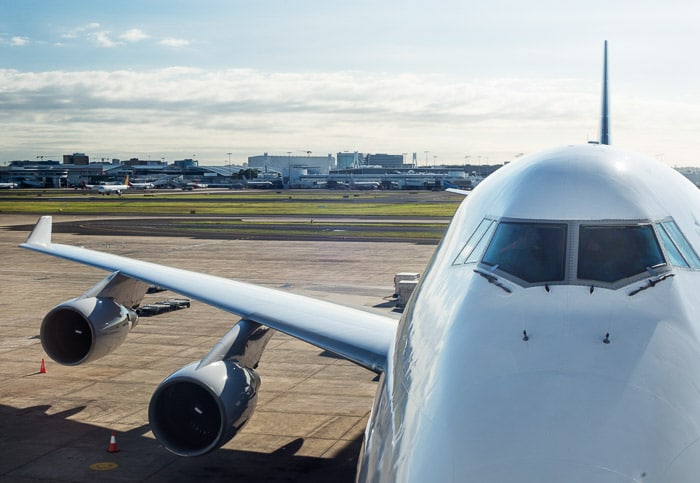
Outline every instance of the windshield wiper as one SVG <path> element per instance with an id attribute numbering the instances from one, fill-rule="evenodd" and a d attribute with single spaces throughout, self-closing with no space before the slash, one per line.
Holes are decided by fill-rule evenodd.
<path id="1" fill-rule="evenodd" d="M 491 284 L 493 284 L 502 289 L 508 293 L 512 293 L 512 290 L 501 282 L 497 276 L 489 272 L 483 271 L 475 267 L 474 272 L 480 275 L 486 279 Z M 494 270 L 498 267 L 496 265 L 490 270 Z"/>
<path id="2" fill-rule="evenodd" d="M 646 285 L 641 286 L 630 292 L 628 295 L 631 296 L 635 295 L 640 292 L 649 288 L 653 287 L 657 284 L 669 278 L 674 276 L 676 274 L 668 272 L 668 273 L 662 274 L 650 279 L 648 279 Z"/>

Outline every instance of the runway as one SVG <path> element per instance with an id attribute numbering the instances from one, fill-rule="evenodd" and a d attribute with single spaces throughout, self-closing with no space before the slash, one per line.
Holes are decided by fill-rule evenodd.
<path id="1" fill-rule="evenodd" d="M 194 301 L 189 309 L 142 319 L 123 345 L 113 353 L 93 363 L 76 367 L 63 367 L 47 359 L 37 338 L 43 315 L 56 304 L 76 296 L 107 275 L 102 272 L 16 248 L 28 234 L 2 227 L 33 224 L 36 216 L 0 215 L 0 328 L 3 334 L 0 344 L 0 480 L 15 482 L 37 481 L 213 481 L 353 481 L 358 453 L 376 385 L 374 374 L 288 336 L 276 333 L 262 357 L 259 369 L 262 382 L 257 411 L 242 433 L 217 451 L 199 458 L 179 458 L 165 451 L 149 432 L 146 409 L 152 392 L 162 379 L 183 365 L 203 357 L 236 320 L 232 316 Z M 53 240 L 264 285 L 370 310 L 392 313 L 384 297 L 393 294 L 393 273 L 408 271 L 422 272 L 435 246 L 400 242 L 295 241 L 281 240 L 212 239 L 165 236 L 78 235 L 73 233 L 56 233 Z M 169 292 L 146 296 L 145 303 L 178 296 Z M 111 431 L 115 431 L 119 453 L 107 453 Z M 38 373 L 42 357 L 46 359 L 47 374 Z"/>
<path id="2" fill-rule="evenodd" d="M 396 241 L 437 245 L 450 220 L 414 217 L 384 217 L 364 218 L 360 217 L 256 216 L 233 217 L 229 216 L 163 216 L 115 217 L 108 218 L 83 217 L 66 217 L 53 223 L 53 232 L 87 235 L 118 236 L 160 236 L 191 237 L 203 239 L 243 239 L 297 241 L 349 241 L 353 242 L 368 241 L 389 242 Z M 17 225 L 12 229 L 25 232 L 31 230 L 32 225 Z"/>

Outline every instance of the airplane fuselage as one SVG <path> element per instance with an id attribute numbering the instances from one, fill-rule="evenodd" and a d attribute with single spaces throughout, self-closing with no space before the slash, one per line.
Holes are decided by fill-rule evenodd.
<path id="1" fill-rule="evenodd" d="M 387 372 L 380 383 L 360 462 L 358 480 L 377 481 L 588 482 L 695 481 L 700 467 L 700 322 L 696 299 L 700 286 L 700 197 L 697 188 L 670 167 L 605 146 L 585 145 L 561 148 L 519 160 L 491 175 L 463 202 L 402 318 Z M 511 251 L 529 246 L 513 260 Z"/>
<path id="2" fill-rule="evenodd" d="M 129 189 L 129 185 L 96 185 L 96 191 L 101 194 L 106 194 L 108 195 L 113 193 L 120 194 L 125 190 Z"/>

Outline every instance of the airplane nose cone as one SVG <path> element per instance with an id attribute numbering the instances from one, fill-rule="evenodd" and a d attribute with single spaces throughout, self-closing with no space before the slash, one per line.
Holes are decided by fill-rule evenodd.
<path id="1" fill-rule="evenodd" d="M 625 483 L 645 481 L 646 473 L 633 476 L 621 474 L 610 468 L 597 467 L 572 461 L 559 461 L 537 458 L 525 460 L 518 460 L 506 462 L 501 462 L 490 467 L 486 467 L 475 473 L 472 480 L 482 483 L 520 482 L 533 483 L 556 483 L 560 482 L 573 483 Z"/>
<path id="2" fill-rule="evenodd" d="M 698 456 L 697 433 L 679 408 L 646 389 L 622 381 L 593 375 L 540 372 L 507 377 L 458 390 L 459 394 L 439 413 L 423 415 L 421 440 L 413 442 L 412 455 L 429 454 L 433 469 L 444 481 L 519 482 L 603 482 L 696 481 L 692 479 L 668 480 L 669 471 L 681 474 Z M 446 434 L 458 434 L 447 444 L 439 439 Z"/>

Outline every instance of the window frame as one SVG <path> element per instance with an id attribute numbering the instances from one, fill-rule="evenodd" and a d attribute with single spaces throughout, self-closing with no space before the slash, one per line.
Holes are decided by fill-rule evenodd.
<path id="1" fill-rule="evenodd" d="M 700 258 L 687 238 L 673 218 L 665 218 L 654 223 L 654 227 L 659 233 L 659 237 L 662 241 L 662 248 L 668 251 L 668 247 L 663 242 L 662 232 L 667 235 L 672 245 L 684 261 L 686 265 L 681 265 L 671 264 L 676 268 L 683 269 L 696 270 L 700 270 Z M 666 225 L 670 225 L 674 227 L 675 231 L 670 230 Z"/>
<path id="2" fill-rule="evenodd" d="M 580 239 L 577 239 L 576 245 L 574 278 L 580 284 L 588 286 L 593 286 L 611 288 L 618 288 L 639 280 L 642 280 L 651 276 L 648 270 L 650 268 L 657 274 L 664 273 L 670 271 L 669 256 L 663 249 L 663 244 L 653 222 L 646 220 L 627 220 L 623 222 L 606 222 L 596 221 L 584 221 L 576 222 L 577 237 L 579 237 L 581 229 L 585 227 L 648 227 L 650 230 L 659 253 L 663 262 L 646 268 L 647 270 L 639 272 L 611 281 L 607 281 L 592 279 L 584 279 L 578 277 L 578 267 L 580 252 Z"/>
<path id="3" fill-rule="evenodd" d="M 481 258 L 486 247 L 490 244 L 493 233 L 500 222 L 494 217 L 485 216 L 479 223 L 467 240 L 467 241 L 451 265 L 459 266 L 471 263 L 477 263 Z M 473 239 L 478 236 L 478 238 L 472 246 L 471 249 L 468 249 Z M 480 228 L 486 224 L 486 226 L 483 232 L 479 235 Z M 481 253 L 477 255 L 475 253 L 478 248 L 481 248 Z M 476 261 L 471 257 L 474 253 L 476 256 Z"/>
<path id="4" fill-rule="evenodd" d="M 538 221 L 530 220 L 529 221 L 500 219 L 493 231 L 491 239 L 481 255 L 479 262 L 486 270 L 496 273 L 500 273 L 507 274 L 510 279 L 517 280 L 519 284 L 530 286 L 557 284 L 562 284 L 566 282 L 567 278 L 567 266 L 569 230 L 569 224 L 565 222 L 543 221 Z M 563 231 L 561 239 L 564 243 L 563 251 L 560 262 L 561 274 L 561 278 L 555 279 L 530 282 L 520 277 L 511 271 L 501 270 L 497 263 L 488 263 L 484 261 L 492 245 L 495 241 L 497 233 L 503 225 L 511 225 L 528 226 L 541 228 L 558 229 L 562 229 Z M 526 250 L 530 251 L 532 245 L 528 245 Z M 512 244 L 517 243 L 514 239 Z M 508 247 L 501 247 L 502 250 Z M 534 269 L 531 274 L 535 273 Z"/>
<path id="5" fill-rule="evenodd" d="M 662 238 L 661 230 L 664 229 L 662 223 L 672 222 L 693 254 L 700 260 L 695 250 L 672 217 L 654 220 L 646 219 L 572 220 L 527 219 L 486 215 L 477 225 L 453 262 L 453 267 L 464 267 L 468 266 L 490 272 L 525 288 L 540 286 L 571 285 L 606 288 L 615 290 L 644 279 L 651 278 L 648 270 L 611 282 L 578 278 L 579 239 L 581 226 L 650 226 L 656 243 L 663 258 L 663 263 L 651 268 L 655 274 L 662 274 L 676 270 L 685 270 L 700 271 L 700 265 L 696 267 L 688 258 L 683 248 L 679 247 L 673 235 L 665 231 L 688 265 L 683 267 L 673 264 L 671 256 Z M 562 224 L 566 226 L 566 243 L 564 257 L 564 277 L 562 281 L 529 282 L 482 261 L 500 224 L 507 223 L 551 224 Z M 468 253 L 464 252 L 485 221 L 490 223 Z M 474 259 L 473 254 L 479 248 L 478 258 Z"/>

